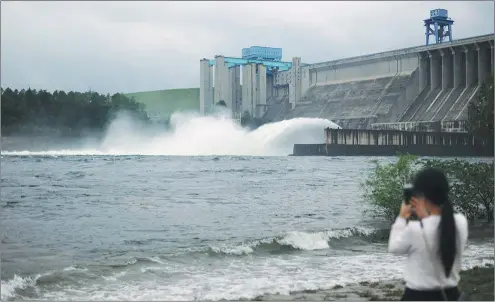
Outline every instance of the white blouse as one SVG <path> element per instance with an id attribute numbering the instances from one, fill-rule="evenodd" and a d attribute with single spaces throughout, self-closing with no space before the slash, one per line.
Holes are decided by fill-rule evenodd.
<path id="1" fill-rule="evenodd" d="M 440 219 L 440 215 L 431 215 L 423 219 L 423 230 L 419 221 L 410 221 L 407 223 L 405 219 L 399 216 L 394 223 L 392 227 L 389 239 L 389 252 L 397 255 L 407 255 L 407 261 L 404 274 L 404 279 L 408 288 L 415 290 L 429 290 L 456 287 L 460 279 L 461 259 L 466 245 L 468 234 L 468 225 L 467 220 L 463 214 L 457 213 L 454 216 L 457 229 L 457 247 L 456 256 L 450 276 L 446 279 L 440 256 L 438 252 L 439 248 L 438 230 Z M 428 250 L 424 240 L 425 236 L 430 250 Z"/>

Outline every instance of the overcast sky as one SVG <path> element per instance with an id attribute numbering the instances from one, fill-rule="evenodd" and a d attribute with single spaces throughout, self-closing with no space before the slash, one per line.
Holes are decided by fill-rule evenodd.
<path id="1" fill-rule="evenodd" d="M 84 91 L 90 88 L 101 93 L 125 92 L 194 87 L 199 87 L 199 60 L 204 57 L 213 58 L 215 54 L 241 57 L 241 48 L 256 45 L 283 48 L 283 60 L 289 61 L 294 56 L 301 56 L 304 63 L 312 63 L 425 44 L 423 20 L 428 17 L 430 9 L 444 8 L 449 10 L 449 16 L 454 19 L 453 34 L 457 39 L 494 32 L 494 1 L 416 2 L 189 2 L 101 2 L 1 2 L 1 77 L 2 87 L 70 90 Z"/>

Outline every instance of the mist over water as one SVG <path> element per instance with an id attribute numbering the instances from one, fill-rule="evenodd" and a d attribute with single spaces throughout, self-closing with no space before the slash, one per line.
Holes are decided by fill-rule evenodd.
<path id="1" fill-rule="evenodd" d="M 262 156 L 284 156 L 292 153 L 293 145 L 297 143 L 305 144 L 324 143 L 324 127 L 339 128 L 337 124 L 325 119 L 313 118 L 299 118 L 266 124 L 252 131 L 243 128 L 229 117 L 222 114 L 211 116 L 202 116 L 190 113 L 174 113 L 171 118 L 170 130 L 158 130 L 154 127 L 140 124 L 127 115 L 121 114 L 111 123 L 106 132 L 102 141 L 97 144 L 87 142 L 83 148 L 49 150 L 32 152 L 28 150 L 6 151 L 1 153 L 5 155 L 161 155 L 184 156 L 227 155 Z"/>

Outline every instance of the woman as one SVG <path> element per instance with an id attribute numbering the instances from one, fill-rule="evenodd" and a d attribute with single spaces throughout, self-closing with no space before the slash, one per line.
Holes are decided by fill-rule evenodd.
<path id="1" fill-rule="evenodd" d="M 406 287 L 402 300 L 409 301 L 439 301 L 446 300 L 454 301 L 459 299 L 460 293 L 457 286 L 460 279 L 461 259 L 468 236 L 468 225 L 465 216 L 458 213 L 454 214 L 452 205 L 448 197 L 449 191 L 448 181 L 443 171 L 428 167 L 417 174 L 413 182 L 413 196 L 410 201 L 410 205 L 402 204 L 399 215 L 392 227 L 389 240 L 389 252 L 398 255 L 407 254 L 407 262 L 404 276 Z M 414 211 L 419 220 L 414 221 L 408 219 Z"/>

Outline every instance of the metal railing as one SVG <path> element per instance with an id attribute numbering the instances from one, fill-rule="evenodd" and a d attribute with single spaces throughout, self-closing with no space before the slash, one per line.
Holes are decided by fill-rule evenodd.
<path id="1" fill-rule="evenodd" d="M 371 124 L 371 130 L 390 130 L 413 131 L 420 131 L 433 132 L 437 131 L 446 132 L 467 132 L 467 121 L 438 121 L 434 122 L 426 121 L 416 121 L 412 122 L 406 122 L 384 123 L 375 123 Z"/>

